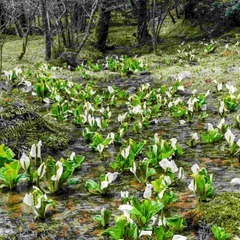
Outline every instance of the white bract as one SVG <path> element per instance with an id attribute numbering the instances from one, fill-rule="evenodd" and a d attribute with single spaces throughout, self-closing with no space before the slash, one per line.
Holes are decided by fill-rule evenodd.
<path id="1" fill-rule="evenodd" d="M 129 155 L 130 151 L 130 144 L 128 147 L 124 148 L 121 152 L 121 156 L 125 159 L 127 159 Z"/>
<path id="2" fill-rule="evenodd" d="M 191 169 L 193 173 L 193 174 L 197 174 L 199 172 L 200 168 L 198 165 L 199 164 L 194 164 L 191 168 Z"/>
<path id="3" fill-rule="evenodd" d="M 217 126 L 217 127 L 220 131 L 223 127 L 225 123 L 225 118 L 222 118 Z"/>
<path id="4" fill-rule="evenodd" d="M 143 197 L 147 199 L 151 199 L 152 194 L 152 190 L 153 186 L 152 184 L 148 184 L 147 182 L 146 186 L 143 196 Z"/>
<path id="5" fill-rule="evenodd" d="M 185 179 L 185 175 L 184 170 L 181 166 L 179 169 L 178 175 L 178 179 L 182 180 Z"/>
<path id="6" fill-rule="evenodd" d="M 98 144 L 97 147 L 98 152 L 101 154 L 103 151 L 105 146 L 102 144 Z"/>
<path id="7" fill-rule="evenodd" d="M 234 141 L 235 139 L 235 137 L 229 128 L 224 135 L 224 136 L 230 147 L 233 146 Z"/>
<path id="8" fill-rule="evenodd" d="M 131 168 L 130 166 L 130 170 L 135 176 L 136 174 L 136 166 L 135 162 L 133 162 Z"/>
<path id="9" fill-rule="evenodd" d="M 23 152 L 22 157 L 20 159 L 20 164 L 22 168 L 26 171 L 27 171 L 30 165 L 30 160 L 28 156 Z"/>
<path id="10" fill-rule="evenodd" d="M 46 172 L 46 164 L 44 163 L 42 163 L 39 167 L 37 171 L 37 173 L 40 180 L 45 174 Z"/>
<path id="11" fill-rule="evenodd" d="M 76 153 L 75 155 L 75 152 L 72 152 L 69 158 L 69 159 L 73 161 L 75 157 Z"/>
<path id="12" fill-rule="evenodd" d="M 223 85 L 224 84 L 220 83 L 215 80 L 214 79 L 214 84 L 215 82 L 216 86 L 218 92 L 222 91 Z"/>
<path id="13" fill-rule="evenodd" d="M 178 167 L 176 165 L 174 160 L 162 159 L 159 163 L 159 164 L 164 170 L 165 171 L 169 170 L 169 168 L 171 172 L 174 173 L 178 171 Z"/>
<path id="14" fill-rule="evenodd" d="M 192 140 L 198 141 L 199 139 L 199 137 L 197 133 L 196 132 L 194 133 L 189 134 L 191 135 Z"/>
<path id="15" fill-rule="evenodd" d="M 110 94 L 113 94 L 114 92 L 114 90 L 112 86 L 109 86 L 107 87 Z"/>
<path id="16" fill-rule="evenodd" d="M 124 204 L 119 206 L 119 210 L 123 211 L 124 216 L 129 220 L 130 220 L 130 214 L 133 208 L 131 205 L 127 204 Z"/>
<path id="17" fill-rule="evenodd" d="M 228 88 L 229 94 L 233 94 L 237 91 L 236 87 L 235 87 L 232 85 L 227 83 L 226 86 L 227 90 Z"/>
<path id="18" fill-rule="evenodd" d="M 131 112 L 132 110 L 132 113 L 136 115 L 137 114 L 142 114 L 143 111 L 141 105 L 139 105 L 135 106 L 134 108 L 132 108 Z"/>
<path id="19" fill-rule="evenodd" d="M 214 130 L 214 128 L 212 124 L 211 123 L 207 123 L 207 130 L 208 132 Z"/>
<path id="20" fill-rule="evenodd" d="M 174 235 L 172 239 L 173 240 L 187 240 L 187 237 L 180 235 Z"/>
<path id="21" fill-rule="evenodd" d="M 152 231 L 150 230 L 141 230 L 139 237 L 144 236 L 152 236 Z"/>
<path id="22" fill-rule="evenodd" d="M 219 105 L 218 110 L 220 115 L 223 115 L 226 111 L 227 113 L 227 108 L 226 110 L 224 101 L 220 100 L 219 103 Z"/>
<path id="23" fill-rule="evenodd" d="M 123 115 L 119 114 L 118 117 L 118 122 L 121 122 L 122 123 L 125 119 L 127 115 L 127 113 L 121 114 Z"/>
<path id="24" fill-rule="evenodd" d="M 37 156 L 36 144 L 32 144 L 30 152 L 30 156 L 33 158 L 36 158 Z"/>
<path id="25" fill-rule="evenodd" d="M 121 193 L 121 198 L 128 198 L 129 196 L 129 191 L 121 191 L 120 195 Z"/>
<path id="26" fill-rule="evenodd" d="M 58 161 L 57 162 L 55 165 L 56 170 L 55 172 L 55 176 L 54 174 L 51 178 L 52 181 L 60 182 L 59 181 L 62 175 L 63 171 L 63 169 L 62 162 Z"/>
<path id="27" fill-rule="evenodd" d="M 36 148 L 37 146 L 37 158 L 41 158 L 41 151 L 42 141 L 41 140 L 37 143 Z"/>
<path id="28" fill-rule="evenodd" d="M 171 138 L 170 140 L 172 148 L 175 150 L 176 150 L 177 146 L 176 148 L 177 140 L 176 138 Z"/>

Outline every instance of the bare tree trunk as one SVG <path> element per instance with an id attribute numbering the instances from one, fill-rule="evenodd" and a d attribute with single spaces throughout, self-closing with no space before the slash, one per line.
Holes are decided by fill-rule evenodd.
<path id="1" fill-rule="evenodd" d="M 45 56 L 46 60 L 52 59 L 51 58 L 52 43 L 52 39 L 51 35 L 49 19 L 47 9 L 47 0 L 41 0 L 41 13 L 43 25 L 45 40 Z"/>
<path id="2" fill-rule="evenodd" d="M 157 39 L 156 33 L 155 18 L 155 14 L 156 4 L 156 0 L 152 0 L 151 8 L 153 9 L 151 9 L 152 15 L 151 27 L 152 29 L 152 41 L 154 52 L 155 54 Z"/>
<path id="3" fill-rule="evenodd" d="M 107 9 L 109 5 L 110 7 L 109 0 L 102 0 L 101 3 L 97 29 L 96 28 L 97 40 L 97 48 L 101 51 L 105 51 L 107 47 L 106 44 L 107 39 L 108 35 L 109 26 L 111 18 L 111 10 Z"/>
<path id="4" fill-rule="evenodd" d="M 145 43 L 151 39 L 151 37 L 149 33 L 148 32 L 148 24 L 147 26 L 148 21 L 148 17 L 147 10 L 148 0 L 139 0 L 138 17 L 138 40 L 139 44 Z"/>

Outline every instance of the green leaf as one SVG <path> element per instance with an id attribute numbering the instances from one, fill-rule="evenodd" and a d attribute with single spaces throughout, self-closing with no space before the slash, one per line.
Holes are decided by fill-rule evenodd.
<path id="1" fill-rule="evenodd" d="M 85 184 L 85 186 L 87 190 L 88 191 L 93 194 L 101 194 L 102 192 L 98 183 L 93 180 L 88 180 Z"/>
<path id="2" fill-rule="evenodd" d="M 1 144 L 0 147 L 0 167 L 3 167 L 4 165 L 4 163 L 8 163 L 12 162 L 15 155 L 11 149 L 7 147 L 6 148 L 4 144 Z"/>

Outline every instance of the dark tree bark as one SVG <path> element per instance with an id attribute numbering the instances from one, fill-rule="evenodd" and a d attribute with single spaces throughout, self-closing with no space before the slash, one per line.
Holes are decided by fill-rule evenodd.
<path id="1" fill-rule="evenodd" d="M 43 25 L 43 29 L 45 38 L 45 56 L 46 60 L 47 60 L 51 59 L 52 45 L 52 39 L 51 35 L 49 19 L 47 9 L 47 0 L 41 0 L 41 12 Z"/>
<path id="2" fill-rule="evenodd" d="M 184 9 L 185 19 L 187 20 L 191 20 L 196 18 L 195 12 L 194 10 L 197 5 L 198 5 L 198 1 L 196 0 L 188 0 L 185 6 L 184 5 Z"/>
<path id="3" fill-rule="evenodd" d="M 75 32 L 84 32 L 86 28 L 87 21 L 86 20 L 86 14 L 84 9 L 86 6 L 85 0 L 83 3 L 76 2 L 74 6 L 74 11 L 71 20 L 72 20 L 72 24 Z"/>
<path id="4" fill-rule="evenodd" d="M 148 13 L 147 8 L 148 4 L 148 0 L 139 0 L 138 15 L 138 43 L 141 44 L 148 42 L 150 39 L 151 41 L 151 37 L 148 31 Z"/>
<path id="5" fill-rule="evenodd" d="M 100 10 L 99 14 L 98 25 L 96 30 L 97 40 L 97 47 L 100 51 L 104 51 L 107 50 L 107 46 L 106 45 L 108 34 L 109 26 L 111 18 L 111 10 L 108 9 L 109 5 L 109 0 L 102 0 L 100 6 Z"/>

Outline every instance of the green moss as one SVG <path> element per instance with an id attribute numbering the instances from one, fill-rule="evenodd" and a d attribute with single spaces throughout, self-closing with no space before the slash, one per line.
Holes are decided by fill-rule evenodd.
<path id="1" fill-rule="evenodd" d="M 239 212 L 240 204 L 240 193 L 225 192 L 217 195 L 214 199 L 209 202 L 205 203 L 202 204 L 202 209 L 204 212 L 204 218 L 207 222 L 208 223 L 212 224 L 216 224 L 221 227 L 224 227 L 226 231 L 232 234 L 240 236 L 240 216 Z"/>

